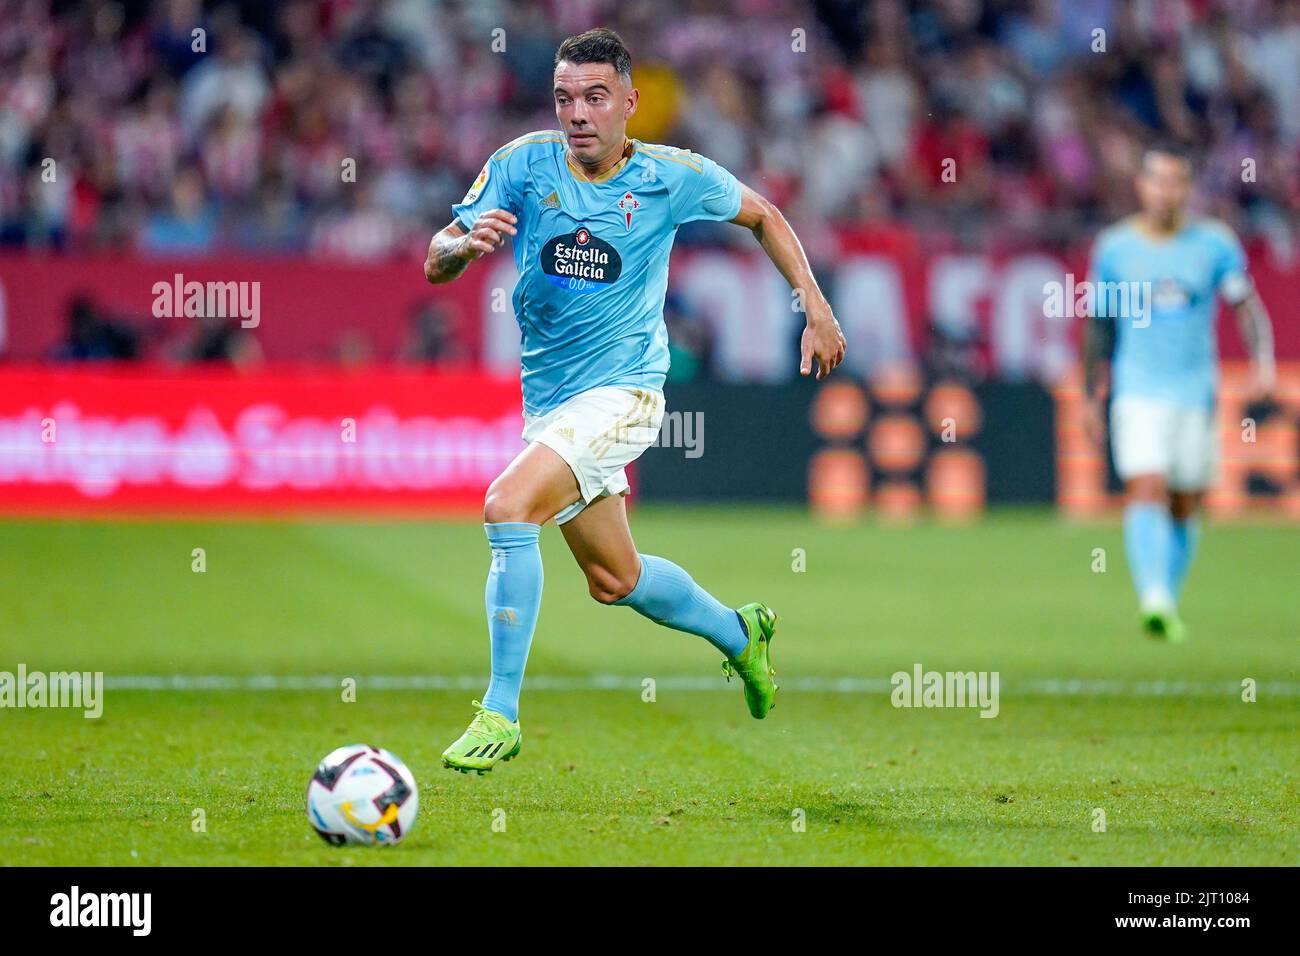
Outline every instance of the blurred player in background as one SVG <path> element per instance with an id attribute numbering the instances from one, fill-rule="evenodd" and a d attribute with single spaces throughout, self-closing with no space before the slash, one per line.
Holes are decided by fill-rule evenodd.
<path id="1" fill-rule="evenodd" d="M 701 636 L 725 654 L 724 673 L 740 675 L 751 716 L 765 718 L 777 690 L 768 656 L 776 615 L 760 602 L 729 609 L 697 584 L 685 570 L 665 558 L 638 553 L 629 530 L 623 498 L 629 487 L 624 468 L 656 440 L 664 410 L 663 386 L 670 358 L 663 314 L 670 249 L 678 226 L 696 220 L 730 221 L 749 229 L 792 287 L 801 291 L 808 319 L 801 346 L 800 372 L 823 378 L 842 360 L 846 343 L 793 231 L 777 208 L 712 161 L 692 152 L 628 139 L 625 128 L 640 99 L 631 82 L 631 59 L 618 34 L 600 28 L 563 41 L 556 55 L 553 93 L 560 129 L 526 134 L 493 153 L 462 202 L 453 208 L 455 220 L 432 239 L 424 268 L 429 282 L 447 282 L 512 236 L 519 279 L 512 301 L 520 328 L 526 448 L 489 487 L 483 512 L 493 558 L 485 590 L 492 663 L 491 683 L 471 725 L 442 755 L 448 768 L 483 773 L 520 752 L 518 705 L 525 665 L 540 607 L 543 581 L 539 526 L 554 518 L 587 578 L 591 595 L 603 604 L 627 605 L 657 623 Z"/>
<path id="2" fill-rule="evenodd" d="M 1215 327 L 1218 295 L 1232 307 L 1251 355 L 1253 397 L 1266 398 L 1275 385 L 1272 325 L 1247 273 L 1246 255 L 1233 232 L 1220 221 L 1190 217 L 1185 210 L 1192 184 L 1191 160 L 1178 149 L 1160 147 L 1147 151 L 1135 184 L 1141 211 L 1101 232 L 1095 243 L 1090 268 L 1095 306 L 1085 337 L 1088 429 L 1096 441 L 1104 440 L 1104 407 L 1109 394 L 1111 440 L 1116 470 L 1125 484 L 1124 534 L 1126 551 L 1139 602 L 1142 626 L 1151 636 L 1181 643 L 1188 632 L 1178 612 L 1178 598 L 1197 545 L 1201 499 L 1215 479 L 1219 442 L 1215 411 L 1218 376 Z"/>

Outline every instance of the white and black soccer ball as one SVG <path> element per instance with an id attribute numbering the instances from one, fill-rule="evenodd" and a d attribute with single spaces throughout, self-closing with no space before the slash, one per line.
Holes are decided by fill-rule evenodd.
<path id="1" fill-rule="evenodd" d="M 414 824 L 418 809 L 418 794 L 414 777 L 404 763 L 388 750 L 355 743 L 334 750 L 321 761 L 308 785 L 306 798 L 307 812 L 311 825 L 326 842 L 336 846 L 347 844 L 388 846 L 399 842 L 408 835 Z"/>

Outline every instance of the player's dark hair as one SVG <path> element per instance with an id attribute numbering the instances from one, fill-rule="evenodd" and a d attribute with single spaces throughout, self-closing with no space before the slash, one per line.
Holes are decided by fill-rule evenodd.
<path id="1" fill-rule="evenodd" d="M 1187 167 L 1188 171 L 1194 173 L 1196 168 L 1195 163 L 1195 157 L 1191 148 L 1177 140 L 1161 140 L 1148 145 L 1142 155 L 1143 165 L 1148 156 L 1155 155 L 1169 156 L 1180 161 Z"/>
<path id="2" fill-rule="evenodd" d="M 615 31 L 605 28 L 595 28 L 578 35 L 569 37 L 560 44 L 555 57 L 555 66 L 564 61 L 575 64 L 608 63 L 623 80 L 630 84 L 632 64 L 631 56 L 621 37 Z"/>

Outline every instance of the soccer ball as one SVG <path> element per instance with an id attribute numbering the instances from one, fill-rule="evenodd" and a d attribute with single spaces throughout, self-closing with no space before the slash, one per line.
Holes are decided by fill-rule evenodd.
<path id="1" fill-rule="evenodd" d="M 307 787 L 306 804 L 309 821 L 318 834 L 328 843 L 335 846 L 350 844 L 387 846 L 401 841 L 412 829 L 418 810 L 418 793 L 413 775 L 403 762 L 389 751 L 361 744 L 354 744 L 335 749 L 321 761 Z"/>

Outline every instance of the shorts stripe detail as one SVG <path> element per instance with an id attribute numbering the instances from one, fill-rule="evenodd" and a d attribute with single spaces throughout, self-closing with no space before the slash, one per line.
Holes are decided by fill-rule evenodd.
<path id="1" fill-rule="evenodd" d="M 615 423 L 590 442 L 589 447 L 597 458 L 603 457 L 621 437 L 623 433 L 635 423 L 645 417 L 654 400 L 654 394 L 647 390 L 635 389 L 638 399 L 635 405 Z"/>

